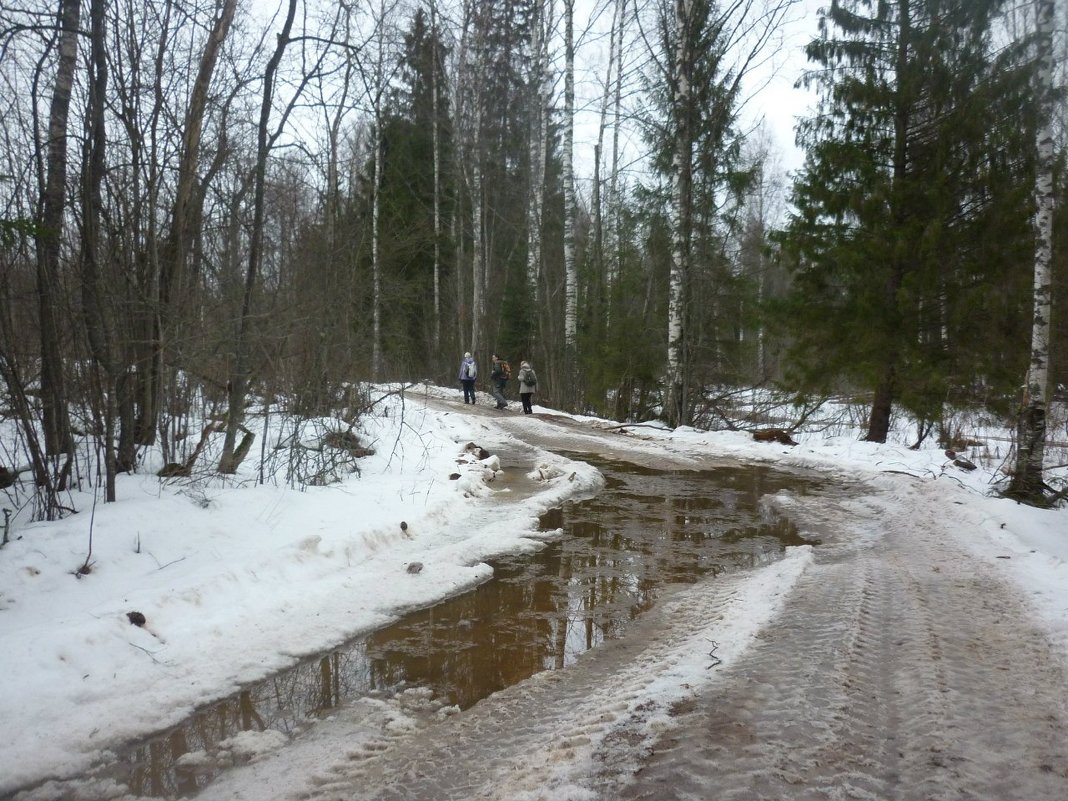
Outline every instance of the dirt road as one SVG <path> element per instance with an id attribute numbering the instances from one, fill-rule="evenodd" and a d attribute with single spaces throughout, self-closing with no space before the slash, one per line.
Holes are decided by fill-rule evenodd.
<path id="1" fill-rule="evenodd" d="M 1016 799 L 1062 801 L 1068 797 L 1068 715 L 1065 702 L 1066 672 L 1015 590 L 999 577 L 999 563 L 976 560 L 948 533 L 940 497 L 906 476 L 889 476 L 837 497 L 797 498 L 791 511 L 807 532 L 823 540 L 818 548 L 765 569 L 763 592 L 782 586 L 781 601 L 767 620 L 745 621 L 752 576 L 735 575 L 681 588 L 657 605 L 629 635 L 584 656 L 573 668 L 543 674 L 496 694 L 463 713 L 355 748 L 288 797 L 404 801 L 495 800 L 736 799 Z M 748 623 L 757 627 L 750 645 L 718 666 L 710 656 L 697 674 L 686 667 L 723 629 Z M 904 503 L 921 513 L 925 526 L 899 524 L 893 511 Z M 542 443 L 577 448 L 573 431 Z M 600 451 L 623 445 L 600 439 Z"/>
<path id="2" fill-rule="evenodd" d="M 815 563 L 797 583 L 782 614 L 763 631 L 759 644 L 727 671 L 722 684 L 702 693 L 678 715 L 677 728 L 658 742 L 634 779 L 615 774 L 610 781 L 628 786 L 607 796 L 623 798 L 880 799 L 1068 799 L 1068 732 L 1065 725 L 1065 672 L 1011 590 L 995 577 L 993 567 L 975 562 L 939 534 L 937 525 L 921 532 L 894 525 L 892 516 L 883 516 L 882 534 L 856 547 L 841 546 L 818 551 Z"/>

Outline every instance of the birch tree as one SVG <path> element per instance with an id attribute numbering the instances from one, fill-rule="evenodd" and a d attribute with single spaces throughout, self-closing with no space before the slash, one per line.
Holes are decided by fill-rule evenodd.
<path id="1" fill-rule="evenodd" d="M 472 263 L 471 275 L 472 283 L 472 316 L 470 338 L 472 351 L 476 353 L 481 344 L 480 335 L 484 323 L 486 310 L 485 295 L 487 278 L 486 251 L 486 229 L 483 208 L 484 199 L 481 154 L 481 138 L 479 133 L 482 124 L 481 91 L 478 87 L 472 103 L 473 107 L 471 127 L 474 137 L 469 163 L 470 173 L 470 199 Z M 476 87 L 480 86 L 480 77 L 476 77 Z"/>
<path id="2" fill-rule="evenodd" d="M 743 0 L 721 4 L 711 0 L 674 0 L 672 8 L 660 7 L 661 51 L 653 54 L 658 75 L 659 101 L 666 110 L 665 128 L 659 132 L 659 167 L 667 174 L 667 214 L 671 231 L 671 263 L 668 286 L 666 389 L 662 415 L 672 426 L 689 422 L 691 411 L 691 387 L 689 299 L 695 227 L 694 202 L 698 188 L 702 198 L 702 220 L 714 220 L 722 194 L 735 191 L 734 166 L 739 136 L 736 125 L 743 83 L 776 39 L 785 16 L 795 0 Z"/>
<path id="3" fill-rule="evenodd" d="M 442 136 L 440 116 L 445 109 L 440 108 L 443 97 L 440 84 L 442 80 L 441 72 L 440 33 L 438 29 L 437 6 L 435 0 L 429 2 L 432 42 L 431 67 L 433 188 L 433 229 L 434 235 L 433 258 L 433 345 L 435 358 L 441 358 L 441 321 L 442 307 L 441 288 L 443 224 L 442 217 L 443 200 L 442 195 Z"/>
<path id="4" fill-rule="evenodd" d="M 1010 496 L 1036 503 L 1040 502 L 1044 494 L 1043 469 L 1046 435 L 1046 413 L 1049 389 L 1050 316 L 1052 291 L 1053 226 L 1054 206 L 1053 79 L 1054 71 L 1053 56 L 1054 0 L 1038 0 L 1036 21 L 1037 55 L 1036 82 L 1041 108 L 1036 147 L 1034 286 L 1030 362 L 1022 407 L 1018 422 L 1016 467 L 1008 492 Z"/>
<path id="5" fill-rule="evenodd" d="M 563 236 L 565 271 L 565 308 L 564 325 L 565 347 L 565 374 L 569 385 L 574 393 L 576 376 L 578 277 L 576 263 L 575 227 L 576 209 L 574 171 L 574 132 L 575 98 L 574 78 L 575 66 L 574 21 L 574 0 L 564 0 L 565 29 L 564 33 L 565 59 L 564 122 L 562 164 L 562 177 L 564 200 L 564 225 Z"/>
<path id="6" fill-rule="evenodd" d="M 542 245 L 548 130 L 547 92 L 548 88 L 547 44 L 551 27 L 552 0 L 535 0 L 531 19 L 532 33 L 530 83 L 530 143 L 529 147 L 530 169 L 527 222 L 527 292 L 532 304 L 531 308 L 537 308 L 539 301 L 539 287 L 542 263 Z M 534 319 L 529 321 L 534 327 L 538 321 Z"/>
<path id="7" fill-rule="evenodd" d="M 373 145 L 372 228 L 371 237 L 372 263 L 372 380 L 379 381 L 382 373 L 382 269 L 381 246 L 381 197 L 383 165 L 384 91 L 385 91 L 383 69 L 385 54 L 385 3 L 381 2 L 378 24 L 377 62 L 371 79 L 373 90 L 369 86 L 374 119 Z"/>
<path id="8" fill-rule="evenodd" d="M 608 193 L 608 206 L 610 211 L 613 249 L 608 272 L 608 285 L 610 293 L 615 286 L 622 269 L 623 253 L 622 210 L 622 191 L 620 179 L 620 135 L 622 124 L 622 107 L 624 64 L 624 39 L 628 14 L 626 0 L 618 0 L 618 31 L 615 38 L 617 53 L 617 63 L 612 104 L 613 112 L 611 163 Z"/>
<path id="9" fill-rule="evenodd" d="M 391 80 L 399 66 L 399 59 L 393 59 L 387 70 L 387 34 L 392 30 L 391 19 L 397 7 L 396 2 L 388 6 L 386 0 L 380 1 L 375 22 L 375 61 L 369 75 L 366 71 L 361 74 L 366 93 L 371 106 L 374 123 L 372 165 L 372 255 L 372 375 L 374 380 L 380 380 L 383 374 L 383 347 L 382 309 L 383 303 L 382 290 L 383 268 L 382 245 L 382 193 L 384 165 L 384 131 L 386 124 L 386 104 Z"/>
<path id="10" fill-rule="evenodd" d="M 615 250 L 605 245 L 606 235 L 605 217 L 609 216 L 608 239 L 614 239 L 615 205 L 617 201 L 615 195 L 618 190 L 618 159 L 620 112 L 622 89 L 622 40 L 626 10 L 626 0 L 617 0 L 613 5 L 613 13 L 609 35 L 609 52 L 601 98 L 597 139 L 594 152 L 593 198 L 592 202 L 593 256 L 599 280 L 604 282 L 606 297 L 610 297 L 615 280 L 616 266 L 615 258 L 606 258 L 606 250 Z M 604 192 L 605 137 L 609 127 L 609 115 L 611 111 L 612 117 L 612 149 L 608 182 L 608 192 Z M 610 306 L 606 304 L 606 322 Z"/>
<path id="11" fill-rule="evenodd" d="M 685 341 L 684 337 L 685 287 L 690 267 L 693 187 L 693 76 L 695 56 L 695 38 L 702 22 L 694 3 L 701 3 L 704 15 L 709 11 L 700 0 L 674 0 L 674 55 L 671 73 L 671 107 L 674 144 L 671 159 L 670 190 L 671 266 L 668 289 L 668 316 L 667 349 L 668 390 L 665 406 L 665 415 L 670 425 L 677 426 L 684 420 L 685 378 L 683 371 Z"/>
<path id="12" fill-rule="evenodd" d="M 485 219 L 483 209 L 482 141 L 486 32 L 489 21 L 489 10 L 478 0 L 466 0 L 465 5 L 465 23 L 458 78 L 460 134 L 457 141 L 462 178 L 467 187 L 471 248 L 471 295 L 469 343 L 471 352 L 478 352 L 485 318 L 485 292 L 487 279 Z M 462 236 L 457 235 L 457 245 L 462 248 Z"/>

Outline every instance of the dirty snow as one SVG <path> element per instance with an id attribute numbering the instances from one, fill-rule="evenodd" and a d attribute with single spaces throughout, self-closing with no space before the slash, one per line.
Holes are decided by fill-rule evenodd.
<path id="1" fill-rule="evenodd" d="M 934 444 L 913 452 L 901 443 L 865 444 L 849 428 L 797 436 L 798 447 L 755 443 L 744 433 L 637 426 L 620 433 L 603 421 L 559 415 L 538 406 L 533 417 L 464 407 L 455 390 L 421 387 L 384 400 L 360 422 L 359 439 L 376 453 L 360 460 L 360 473 L 328 486 L 297 489 L 280 482 L 257 486 L 253 456 L 237 479 L 160 482 L 149 463 L 144 473 L 120 479 L 118 504 L 94 503 L 91 492 L 72 499 L 80 512 L 56 523 L 28 523 L 21 515 L 12 520 L 11 541 L 0 553 L 0 637 L 5 687 L 0 706 L 6 742 L 0 750 L 0 797 L 29 787 L 23 798 L 122 798 L 124 787 L 78 780 L 108 750 L 176 724 L 196 708 L 419 607 L 474 586 L 491 573 L 485 560 L 495 554 L 538 548 L 537 515 L 565 500 L 598 492 L 602 482 L 597 470 L 543 448 L 614 453 L 647 463 L 699 464 L 711 458 L 755 461 L 875 483 L 889 503 L 868 512 L 894 516 L 896 526 L 935 527 L 968 552 L 992 565 L 1018 591 L 1058 657 L 1068 663 L 1068 510 L 1033 510 L 993 495 L 997 458 L 977 458 L 981 469 L 962 472 Z M 460 714 L 418 694 L 396 699 L 364 699 L 292 740 L 276 733 L 244 734 L 225 745 L 233 761 L 253 763 L 225 775 L 203 793 L 205 798 L 280 798 L 330 784 L 322 775 L 352 778 L 335 766 L 339 736 L 355 761 L 362 750 L 433 733 L 435 724 L 462 720 L 479 707 Z M 733 581 L 731 596 L 718 599 L 717 654 L 726 665 L 741 657 L 781 610 L 789 590 L 811 572 L 811 549 L 797 548 L 783 560 Z M 636 673 L 619 686 L 633 706 L 654 698 L 661 710 L 710 677 L 706 652 L 681 642 L 666 665 Z M 590 798 L 591 789 L 572 781 L 610 738 L 607 727 L 598 736 L 560 756 L 510 797 Z M 537 479 L 537 492 L 517 496 L 502 487 L 505 474 L 520 469 Z M 784 494 L 772 501 L 786 512 L 798 500 Z M 655 717 L 641 724 L 661 731 L 672 722 Z M 226 759 L 225 755 L 190 754 L 186 761 Z M 489 515 L 489 509 L 507 500 L 510 513 Z M 144 614 L 145 626 L 131 625 L 130 612 Z"/>

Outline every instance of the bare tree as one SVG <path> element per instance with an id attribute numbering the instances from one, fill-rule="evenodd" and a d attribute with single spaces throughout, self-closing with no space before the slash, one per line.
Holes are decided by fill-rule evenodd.
<path id="1" fill-rule="evenodd" d="M 168 240 L 154 289 L 156 310 L 153 316 L 153 351 L 146 384 L 143 390 L 140 443 L 145 445 L 153 443 L 163 383 L 165 341 L 177 337 L 178 319 L 174 311 L 175 299 L 186 279 L 192 249 L 190 245 L 199 238 L 195 226 L 202 212 L 203 193 L 197 191 L 198 171 L 204 120 L 208 106 L 209 92 L 221 49 L 230 29 L 236 10 L 237 0 L 218 0 L 220 6 L 203 49 L 184 120 L 182 146 Z"/>
<path id="2" fill-rule="evenodd" d="M 96 413 L 105 466 L 105 498 L 109 503 L 116 500 L 116 475 L 118 467 L 115 438 L 118 410 L 120 370 L 114 349 L 115 337 L 108 314 L 103 285 L 104 278 L 105 246 L 100 230 L 104 207 L 102 190 L 105 174 L 106 133 L 105 110 L 107 97 L 108 69 L 105 32 L 105 0 L 90 0 L 90 49 L 85 143 L 83 149 L 81 259 L 82 310 L 88 341 L 95 365 Z"/>
<path id="3" fill-rule="evenodd" d="M 218 467 L 220 473 L 235 473 L 252 443 L 247 432 L 240 449 L 237 445 L 237 434 L 243 423 L 244 405 L 249 381 L 249 354 L 253 293 L 260 271 L 263 241 L 265 179 L 267 160 L 274 141 L 284 126 L 284 119 L 272 136 L 269 129 L 275 85 L 275 77 L 290 39 L 296 13 L 298 0 L 289 0 L 287 12 L 274 52 L 267 64 L 264 74 L 262 100 L 257 130 L 257 146 L 253 177 L 253 217 L 241 309 L 233 350 L 233 362 L 228 390 L 229 411 L 223 448 Z"/>
<path id="4" fill-rule="evenodd" d="M 40 475 L 34 476 L 39 483 L 62 488 L 69 473 L 73 450 L 64 380 L 63 345 L 60 339 L 57 307 L 59 288 L 59 262 L 65 211 L 67 174 L 67 127 L 77 58 L 81 0 L 60 0 L 57 15 L 59 55 L 49 116 L 47 142 L 37 148 L 41 183 L 36 217 L 37 285 L 40 318 L 42 418 L 46 456 L 66 455 L 66 464 L 55 471 L 57 476 Z M 43 163 L 40 156 L 46 149 L 47 155 Z"/>

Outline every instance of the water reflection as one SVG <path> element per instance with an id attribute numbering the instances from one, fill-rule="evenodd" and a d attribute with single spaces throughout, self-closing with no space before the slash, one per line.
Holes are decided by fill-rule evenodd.
<path id="1" fill-rule="evenodd" d="M 568 504 L 541 517 L 544 530 L 562 529 L 566 536 L 533 555 L 506 556 L 494 561 L 494 578 L 474 590 L 408 616 L 396 624 L 262 682 L 195 714 L 188 722 L 131 750 L 110 773 L 139 795 L 173 797 L 193 794 L 217 772 L 243 759 L 239 750 L 224 745 L 239 732 L 275 730 L 290 735 L 348 699 L 414 686 L 431 687 L 437 697 L 464 708 L 493 693 L 546 669 L 559 669 L 604 640 L 619 637 L 634 618 L 653 604 L 665 586 L 761 564 L 777 557 L 787 545 L 803 544 L 794 525 L 763 510 L 760 497 L 784 489 L 806 494 L 816 486 L 812 480 L 751 466 L 700 472 L 665 472 L 624 463 L 594 462 L 606 474 L 607 489 L 592 500 Z"/>

